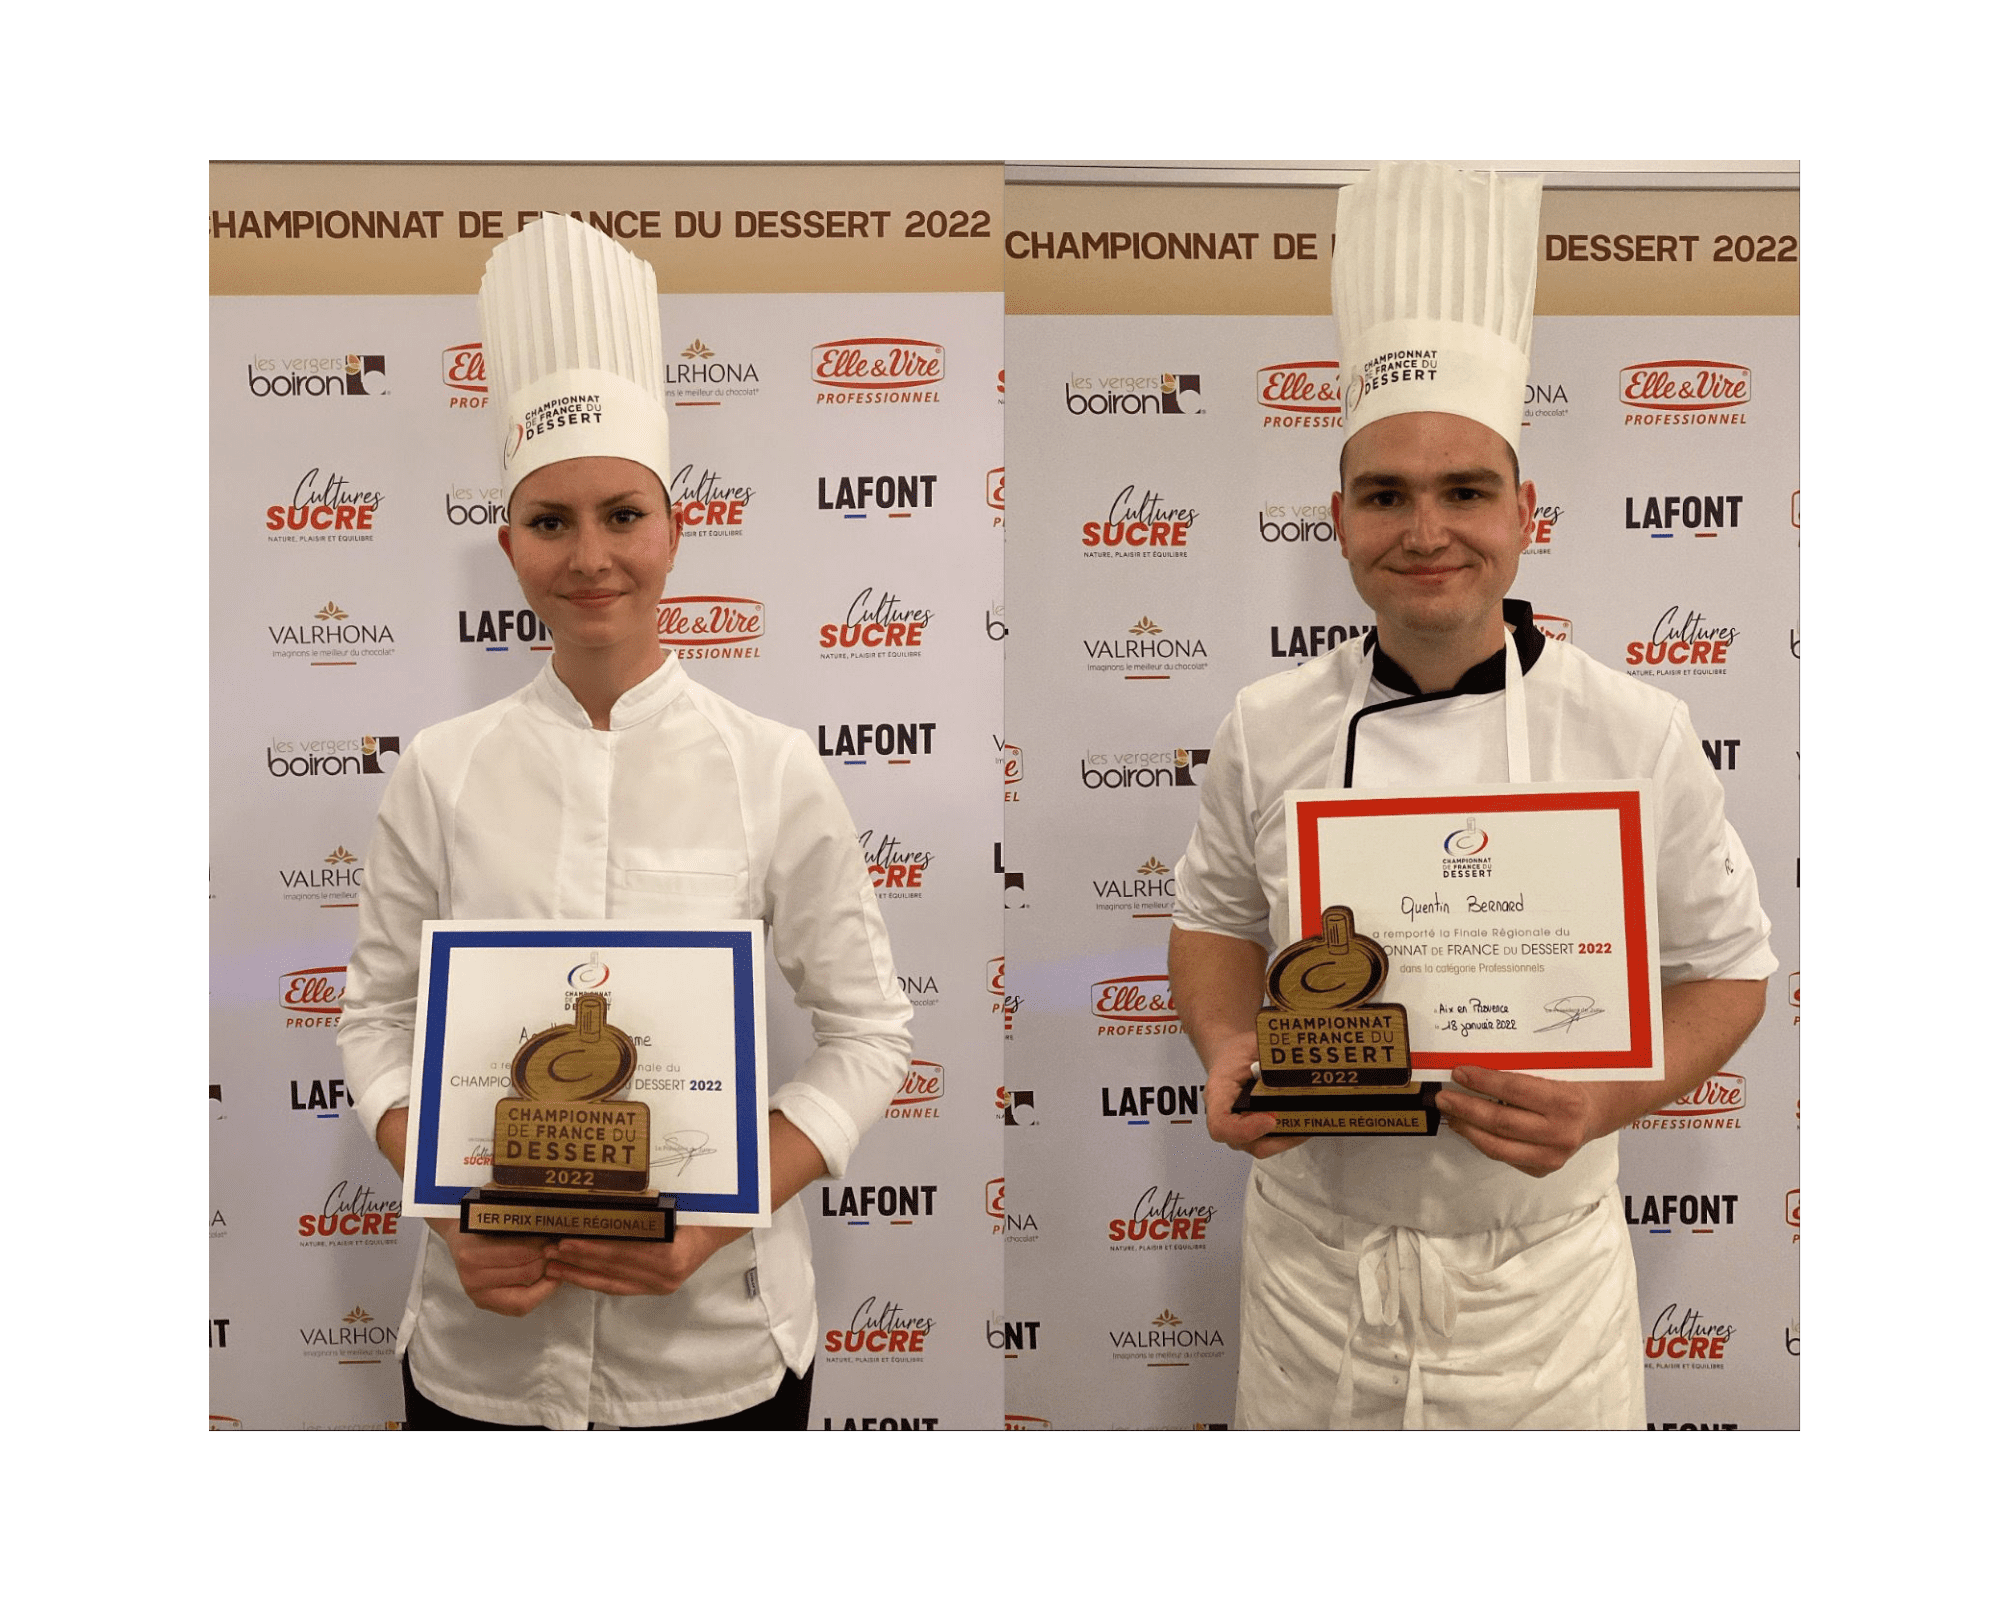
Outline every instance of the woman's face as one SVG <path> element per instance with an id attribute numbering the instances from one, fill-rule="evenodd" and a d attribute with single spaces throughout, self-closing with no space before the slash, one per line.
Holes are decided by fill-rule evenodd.
<path id="1" fill-rule="evenodd" d="M 553 463 L 532 473 L 517 486 L 509 504 L 509 524 L 499 529 L 499 542 L 512 563 L 526 600 L 549 628 L 559 656 L 577 652 L 631 654 L 638 662 L 658 660 L 657 606 L 677 552 L 679 531 L 660 480 L 650 468 L 619 457 L 585 457 Z"/>

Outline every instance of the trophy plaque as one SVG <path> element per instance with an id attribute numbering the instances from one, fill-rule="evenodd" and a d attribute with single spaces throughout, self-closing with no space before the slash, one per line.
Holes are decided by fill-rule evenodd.
<path id="1" fill-rule="evenodd" d="M 1365 1004 L 1388 978 L 1388 958 L 1380 943 L 1355 932 L 1349 907 L 1326 907 L 1321 932 L 1280 950 L 1268 970 L 1267 989 L 1273 1004 L 1260 1009 L 1256 1021 L 1260 1073 L 1232 1108 L 1237 1113 L 1272 1113 L 1279 1121 L 1274 1133 L 1281 1136 L 1428 1136 L 1438 1132 L 1437 1084 L 1412 1082 L 1407 1016 L 1402 1004 Z"/>
<path id="2" fill-rule="evenodd" d="M 461 1227 L 477 1233 L 524 1233 L 661 1242 L 675 1237 L 675 1199 L 649 1187 L 651 1119 L 646 1103 L 616 1097 L 631 1083 L 638 1062 L 633 1038 L 608 1022 L 606 996 L 589 992 L 576 997 L 573 1022 L 541 1031 L 522 1044 L 512 1060 L 509 1079 L 516 1093 L 495 1103 L 492 1182 L 468 1192 L 460 1203 Z"/>

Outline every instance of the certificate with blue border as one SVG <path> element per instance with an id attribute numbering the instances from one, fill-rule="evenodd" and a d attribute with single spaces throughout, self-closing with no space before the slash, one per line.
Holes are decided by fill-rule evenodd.
<path id="1" fill-rule="evenodd" d="M 456 1216 L 465 1192 L 490 1181 L 495 1102 L 512 1094 L 509 1067 L 519 1045 L 546 1029 L 569 1023 L 578 994 L 597 993 L 607 1002 L 607 1021 L 633 1038 L 638 1066 L 624 1097 L 651 1107 L 650 1186 L 675 1196 L 681 1223 L 756 1227 L 770 1224 L 767 1068 L 764 1016 L 763 923 L 751 919 L 679 924 L 659 921 L 425 921 L 420 964 L 404 1206 L 414 1216 Z"/>

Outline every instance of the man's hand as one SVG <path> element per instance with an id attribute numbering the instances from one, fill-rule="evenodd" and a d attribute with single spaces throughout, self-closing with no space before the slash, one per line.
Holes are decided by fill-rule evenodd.
<path id="1" fill-rule="evenodd" d="M 1622 1125 L 1622 1108 L 1631 1098 L 1630 1087 L 1617 1084 L 1560 1082 L 1528 1075 L 1461 1065 L 1453 1070 L 1453 1083 L 1475 1092 L 1468 1095 L 1447 1087 L 1439 1091 L 1438 1104 L 1448 1127 L 1490 1158 L 1504 1163 L 1539 1179 L 1561 1169 L 1586 1143 Z"/>
<path id="2" fill-rule="evenodd" d="M 673 1241 L 664 1243 L 575 1238 L 557 1240 L 544 1266 L 550 1278 L 609 1295 L 669 1295 L 681 1288 L 697 1269 L 726 1244 L 746 1233 L 746 1229 L 688 1225 L 678 1227 Z"/>
<path id="3" fill-rule="evenodd" d="M 428 1219 L 431 1227 L 446 1242 L 466 1295 L 476 1306 L 505 1316 L 522 1317 L 536 1309 L 560 1287 L 561 1279 L 546 1272 L 546 1257 L 556 1242 L 542 1235 L 492 1235 L 465 1233 L 455 1219 Z"/>
<path id="4" fill-rule="evenodd" d="M 1300 1137 L 1275 1136 L 1276 1117 L 1266 1112 L 1238 1114 L 1232 1109 L 1243 1090 L 1254 1078 L 1255 1055 L 1230 1059 L 1219 1052 L 1209 1075 L 1204 1096 L 1209 1137 L 1261 1160 L 1305 1142 Z"/>

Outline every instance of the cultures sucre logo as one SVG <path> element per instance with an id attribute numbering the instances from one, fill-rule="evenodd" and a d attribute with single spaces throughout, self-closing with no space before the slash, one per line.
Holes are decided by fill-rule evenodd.
<path id="1" fill-rule="evenodd" d="M 1343 426 L 1343 416 L 1339 361 L 1323 360 L 1274 364 L 1256 369 L 1257 400 L 1263 412 L 1259 425 L 1265 429 L 1319 429 Z"/>
<path id="2" fill-rule="evenodd" d="M 287 1029 L 335 1027 L 339 1019 L 346 978 L 346 967 L 342 965 L 296 969 L 280 975 L 280 1003 L 286 1014 L 284 1025 Z"/>
<path id="3" fill-rule="evenodd" d="M 249 393 L 261 399 L 316 399 L 379 396 L 388 394 L 386 358 L 382 355 L 344 354 L 276 357 L 252 356 L 245 369 Z"/>
<path id="4" fill-rule="evenodd" d="M 266 624 L 273 659 L 304 662 L 313 666 L 354 666 L 364 659 L 381 658 L 395 655 L 396 639 L 388 623 L 354 617 L 335 600 L 329 600 L 312 612 L 309 619 Z"/>
<path id="5" fill-rule="evenodd" d="M 323 858 L 303 864 L 277 867 L 282 899 L 288 902 L 315 904 L 324 909 L 354 909 L 358 903 L 358 891 L 365 869 L 360 859 L 343 845 L 337 844 Z"/>
<path id="6" fill-rule="evenodd" d="M 1114 1361 L 1141 1361 L 1148 1367 L 1186 1367 L 1197 1361 L 1220 1359 L 1225 1353 L 1225 1339 L 1220 1327 L 1190 1323 L 1168 1307 L 1149 1319 L 1123 1327 L 1106 1330 Z"/>
<path id="7" fill-rule="evenodd" d="M 1124 873 L 1091 878 L 1091 887 L 1095 909 L 1141 919 L 1163 919 L 1171 917 L 1175 904 L 1176 884 L 1172 866 L 1151 854 L 1145 861 Z"/>
<path id="8" fill-rule="evenodd" d="M 1167 681 L 1175 675 L 1205 672 L 1210 661 L 1204 641 L 1198 636 L 1177 636 L 1145 614 L 1118 634 L 1085 637 L 1082 641 L 1088 673 L 1119 673 L 1126 681 Z"/>
<path id="9" fill-rule="evenodd" d="M 698 336 L 664 365 L 665 394 L 675 407 L 722 407 L 731 401 L 752 398 L 759 392 L 760 381 L 754 360 L 713 350 Z"/>
<path id="10" fill-rule="evenodd" d="M 1554 545 L 1554 533 L 1563 513 L 1563 506 L 1558 503 L 1536 505 L 1530 525 L 1529 540 L 1523 556 L 1547 555 L 1552 552 Z"/>
<path id="11" fill-rule="evenodd" d="M 335 468 L 318 465 L 307 468 L 291 486 L 287 502 L 268 505 L 265 515 L 266 542 L 274 544 L 372 543 L 377 532 L 376 519 L 386 497 L 379 490 L 355 486 Z"/>
<path id="12" fill-rule="evenodd" d="M 909 1226 L 934 1217 L 938 1184 L 854 1184 L 827 1182 L 820 1184 L 820 1216 L 854 1226 Z"/>
<path id="13" fill-rule="evenodd" d="M 1669 493 L 1625 497 L 1625 526 L 1628 530 L 1645 531 L 1654 539 L 1669 539 L 1683 533 L 1699 538 L 1718 538 L 1722 531 L 1740 528 L 1744 494 Z"/>
<path id="14" fill-rule="evenodd" d="M 296 1235 L 301 1247 L 382 1244 L 395 1241 L 402 1208 L 394 1195 L 382 1195 L 364 1180 L 343 1178 L 315 1202 L 315 1208 L 301 1213 L 296 1221 Z"/>
<path id="15" fill-rule="evenodd" d="M 379 1320 L 361 1305 L 357 1305 L 321 1326 L 299 1328 L 300 1352 L 304 1357 L 330 1359 L 341 1365 L 378 1365 L 393 1360 L 398 1330 L 394 1324 Z"/>
<path id="16" fill-rule="evenodd" d="M 717 595 L 663 596 L 658 603 L 658 637 L 661 648 L 675 650 L 684 660 L 760 658 L 765 628 L 764 602 L 750 597 Z"/>
<path id="17" fill-rule="evenodd" d="M 1740 631 L 1732 625 L 1713 621 L 1697 608 L 1670 604 L 1659 616 L 1647 637 L 1628 641 L 1625 652 L 1625 664 L 1632 677 L 1722 676 L 1728 671 L 1730 650 Z"/>
<path id="18" fill-rule="evenodd" d="M 1719 1071 L 1670 1104 L 1631 1123 L 1633 1130 L 1645 1131 L 1699 1129 L 1704 1130 L 1733 1130 L 1741 1128 L 1741 1115 L 1746 1102 L 1746 1080 L 1741 1074 Z"/>
<path id="19" fill-rule="evenodd" d="M 1644 1361 L 1648 1370 L 1723 1370 L 1727 1355 L 1727 1346 L 1737 1330 L 1734 1324 L 1721 1321 L 1698 1306 L 1669 1303 L 1653 1317 L 1644 1338 Z"/>
<path id="20" fill-rule="evenodd" d="M 1715 1193 L 1686 1194 L 1664 1193 L 1642 1195 L 1627 1193 L 1622 1197 L 1627 1226 L 1642 1228 L 1651 1235 L 1669 1235 L 1679 1232 L 1698 1235 L 1710 1235 L 1735 1224 L 1738 1195 Z"/>
<path id="21" fill-rule="evenodd" d="M 1166 973 L 1127 975 L 1093 982 L 1090 987 L 1090 1015 L 1097 1024 L 1098 1037 L 1179 1033 L 1180 1027 Z"/>
<path id="22" fill-rule="evenodd" d="M 1102 520 L 1085 520 L 1081 526 L 1081 544 L 1087 556 L 1097 558 L 1126 558 L 1145 557 L 1185 559 L 1198 512 L 1195 508 L 1171 505 L 1160 491 L 1135 484 L 1124 485 L 1110 498 L 1109 509 Z"/>
<path id="23" fill-rule="evenodd" d="M 1620 399 L 1626 410 L 1623 421 L 1628 428 L 1673 425 L 1745 425 L 1751 394 L 1751 368 L 1737 363 L 1697 359 L 1672 359 L 1635 364 L 1621 369 L 1618 380 Z"/>
<path id="24" fill-rule="evenodd" d="M 746 532 L 745 519 L 757 491 L 751 484 L 734 482 L 713 467 L 689 461 L 675 469 L 668 489 L 676 524 L 685 538 L 739 538 Z"/>
<path id="25" fill-rule="evenodd" d="M 1209 1229 L 1217 1212 L 1216 1206 L 1191 1200 L 1177 1190 L 1154 1183 L 1142 1189 L 1127 1208 L 1109 1219 L 1106 1230 L 1108 1246 L 1111 1253 L 1206 1250 L 1210 1244 Z"/>
<path id="26" fill-rule="evenodd" d="M 892 657 L 914 659 L 921 656 L 934 611 L 910 601 L 892 589 L 870 586 L 855 594 L 838 617 L 820 622 L 817 632 L 817 646 L 825 660 L 853 660 Z"/>
<path id="27" fill-rule="evenodd" d="M 936 508 L 938 475 L 932 471 L 907 473 L 872 471 L 818 477 L 816 510 L 837 514 L 841 520 L 854 521 L 882 518 L 901 521 Z"/>
<path id="28" fill-rule="evenodd" d="M 1178 747 L 1161 750 L 1118 751 L 1087 751 L 1080 759 L 1080 782 L 1087 791 L 1119 791 L 1198 786 L 1209 759 L 1211 749 L 1202 747 Z"/>
<path id="29" fill-rule="evenodd" d="M 1269 624 L 1270 654 L 1277 659 L 1312 658 L 1337 648 L 1350 639 L 1364 638 L 1375 631 L 1375 623 L 1355 619 L 1347 623 Z"/>
<path id="30" fill-rule="evenodd" d="M 450 409 L 474 410 L 486 408 L 489 399 L 483 345 L 476 341 L 444 348 L 441 353 L 441 378 Z"/>
<path id="31" fill-rule="evenodd" d="M 1258 537 L 1262 544 L 1272 547 L 1330 546 L 1337 544 L 1337 530 L 1332 519 L 1330 502 L 1321 501 L 1300 503 L 1267 502 L 1257 510 Z"/>
<path id="32" fill-rule="evenodd" d="M 392 770 L 400 753 L 400 736 L 375 734 L 349 738 L 267 739 L 264 761 L 267 772 L 273 778 L 333 778 L 385 774 Z"/>
<path id="33" fill-rule="evenodd" d="M 865 765 L 875 761 L 889 765 L 909 765 L 932 754 L 937 723 L 933 721 L 914 722 L 862 721 L 817 725 L 817 749 L 820 756 L 839 759 L 843 765 Z"/>
<path id="34" fill-rule="evenodd" d="M 924 1361 L 937 1328 L 937 1319 L 915 1312 L 887 1295 L 870 1295 L 861 1300 L 843 1326 L 827 1327 L 820 1349 L 830 1364 L 914 1364 Z"/>
<path id="35" fill-rule="evenodd" d="M 870 828 L 858 831 L 857 840 L 878 900 L 913 900 L 921 898 L 926 887 L 926 874 L 933 864 L 934 853 L 919 847 L 890 831 Z"/>
<path id="36" fill-rule="evenodd" d="M 944 1065 L 933 1061 L 913 1058 L 906 1070 L 903 1081 L 884 1114 L 884 1119 L 892 1121 L 938 1120 L 941 1115 Z"/>
<path id="37" fill-rule="evenodd" d="M 842 339 L 814 345 L 811 350 L 811 376 L 816 387 L 815 404 L 939 403 L 946 362 L 945 346 L 935 342 L 911 338 L 878 336 Z"/>
<path id="38" fill-rule="evenodd" d="M 1064 382 L 1064 409 L 1073 417 L 1187 416 L 1205 414 L 1200 374 L 1155 372 L 1150 374 L 1101 376 L 1071 374 Z"/>

